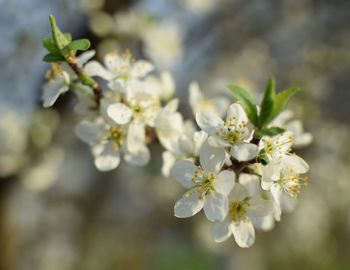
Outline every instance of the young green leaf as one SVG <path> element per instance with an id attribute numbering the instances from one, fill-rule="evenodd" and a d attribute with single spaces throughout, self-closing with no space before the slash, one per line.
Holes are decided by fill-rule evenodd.
<path id="1" fill-rule="evenodd" d="M 254 126 L 258 126 L 258 119 L 257 106 L 255 101 L 253 98 L 247 91 L 240 87 L 235 85 L 229 85 L 228 87 L 231 91 L 234 96 L 241 104 L 247 115 L 249 120 L 253 123 Z"/>
<path id="2" fill-rule="evenodd" d="M 293 95 L 299 91 L 300 91 L 300 88 L 298 87 L 292 87 L 278 93 L 276 96 L 273 113 L 272 113 L 270 122 L 271 121 L 279 115 L 285 108 L 289 100 Z"/>
<path id="3" fill-rule="evenodd" d="M 50 37 L 42 39 L 42 44 L 47 50 L 48 51 L 52 54 L 56 55 L 60 55 L 61 54 L 60 51 L 56 45 L 55 42 L 52 37 Z"/>
<path id="4" fill-rule="evenodd" d="M 263 136 L 264 135 L 271 136 L 271 137 L 279 134 L 285 132 L 285 129 L 277 127 L 272 127 L 264 129 L 262 131 Z"/>
<path id="5" fill-rule="evenodd" d="M 60 55 L 57 55 L 50 53 L 48 54 L 43 57 L 43 61 L 48 62 L 60 62 L 65 60 L 65 58 L 64 57 Z"/>
<path id="6" fill-rule="evenodd" d="M 79 39 L 71 42 L 68 46 L 71 50 L 76 51 L 86 51 L 90 46 L 91 45 L 89 40 L 87 39 Z"/>
<path id="7" fill-rule="evenodd" d="M 275 81 L 271 76 L 268 81 L 263 99 L 261 105 L 261 110 L 259 116 L 259 127 L 262 128 L 268 125 L 271 120 L 272 120 L 271 117 L 273 113 L 275 100 L 276 94 L 275 85 Z"/>
<path id="8" fill-rule="evenodd" d="M 61 50 L 70 43 L 71 36 L 69 35 L 71 34 L 63 34 L 57 26 L 56 23 L 55 19 L 53 15 L 50 15 L 49 19 L 50 19 L 51 28 L 52 32 L 53 40 L 54 38 L 55 43 L 59 50 Z"/>

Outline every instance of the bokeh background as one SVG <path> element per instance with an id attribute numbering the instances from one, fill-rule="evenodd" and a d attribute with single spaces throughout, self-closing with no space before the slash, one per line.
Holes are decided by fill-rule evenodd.
<path id="1" fill-rule="evenodd" d="M 227 0 L 80 0 L 0 0 L 0 27 L 1 31 L 0 66 L 0 269 L 9 270 L 100 270 L 131 269 L 180 270 L 233 269 L 295 269 L 350 270 L 350 150 L 349 144 L 350 116 L 350 0 L 280 0 L 249 1 Z M 62 29 L 73 33 L 75 37 L 89 37 L 100 60 L 110 50 L 130 48 L 136 56 L 152 60 L 159 70 L 169 70 L 175 77 L 178 95 L 181 99 L 181 110 L 187 118 L 192 116 L 188 103 L 188 84 L 196 79 L 208 96 L 220 94 L 229 96 L 225 87 L 229 81 L 242 85 L 259 98 L 269 75 L 275 75 L 279 89 L 298 84 L 303 90 L 289 105 L 304 122 L 306 130 L 313 133 L 314 141 L 309 147 L 297 151 L 310 163 L 309 185 L 301 194 L 298 206 L 293 213 L 284 214 L 281 222 L 270 232 L 258 232 L 255 245 L 249 249 L 238 249 L 232 238 L 221 245 L 211 240 L 211 226 L 201 214 L 183 221 L 173 217 L 173 204 L 183 191 L 176 183 L 161 176 L 161 148 L 152 146 L 152 161 L 147 167 L 136 170 L 125 163 L 112 173 L 96 172 L 88 148 L 73 135 L 73 128 L 78 119 L 72 112 L 75 98 L 67 93 L 52 109 L 42 109 L 39 99 L 47 65 L 40 61 L 45 53 L 39 40 L 49 34 L 48 16 L 53 13 Z"/>

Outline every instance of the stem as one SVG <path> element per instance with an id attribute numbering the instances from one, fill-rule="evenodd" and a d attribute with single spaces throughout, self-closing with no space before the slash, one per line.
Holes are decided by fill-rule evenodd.
<path id="1" fill-rule="evenodd" d="M 99 102 L 102 96 L 102 89 L 98 83 L 91 77 L 78 65 L 76 57 L 77 56 L 71 55 L 67 57 L 66 56 L 66 60 L 69 65 L 78 77 L 82 84 L 86 85 L 92 88 L 96 100 L 99 104 Z"/>

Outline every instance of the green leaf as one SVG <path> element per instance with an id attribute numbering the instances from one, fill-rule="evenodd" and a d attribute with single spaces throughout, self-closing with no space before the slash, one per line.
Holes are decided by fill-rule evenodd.
<path id="1" fill-rule="evenodd" d="M 285 132 L 285 129 L 278 127 L 272 127 L 264 129 L 262 131 L 263 136 L 264 135 L 271 136 L 271 137 L 279 134 Z"/>
<path id="2" fill-rule="evenodd" d="M 263 99 L 261 105 L 261 110 L 259 116 L 259 127 L 262 128 L 268 125 L 271 120 L 272 120 L 271 117 L 273 113 L 275 100 L 276 94 L 275 85 L 275 81 L 271 76 L 268 81 Z"/>
<path id="3" fill-rule="evenodd" d="M 65 60 L 65 58 L 64 57 L 60 55 L 57 55 L 50 53 L 48 54 L 43 57 L 43 61 L 48 62 L 60 62 Z"/>
<path id="4" fill-rule="evenodd" d="M 292 87 L 280 92 L 276 95 L 273 113 L 272 113 L 270 122 L 271 121 L 279 115 L 285 108 L 289 100 L 293 95 L 299 91 L 300 91 L 300 88 L 298 87 Z"/>
<path id="5" fill-rule="evenodd" d="M 61 54 L 60 51 L 56 45 L 54 39 L 51 37 L 46 38 L 42 39 L 42 44 L 50 53 L 55 55 L 59 55 Z"/>
<path id="6" fill-rule="evenodd" d="M 249 119 L 253 124 L 254 126 L 258 126 L 258 119 L 257 106 L 255 101 L 251 95 L 244 89 L 238 86 L 234 85 L 229 85 L 228 87 L 231 91 L 234 96 L 241 104 L 247 115 Z"/>
<path id="7" fill-rule="evenodd" d="M 57 27 L 55 19 L 53 15 L 50 15 L 49 19 L 50 21 L 53 39 L 54 39 L 55 43 L 59 50 L 61 50 L 70 43 L 71 37 L 71 35 L 69 34 L 63 34 L 59 28 Z"/>
<path id="8" fill-rule="evenodd" d="M 79 39 L 71 42 L 68 46 L 71 50 L 76 51 L 86 51 L 90 46 L 91 45 L 89 40 L 87 39 Z"/>

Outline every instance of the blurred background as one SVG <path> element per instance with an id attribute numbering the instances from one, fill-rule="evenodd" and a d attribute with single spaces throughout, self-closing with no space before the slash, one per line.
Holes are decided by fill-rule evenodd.
<path id="1" fill-rule="evenodd" d="M 222 269 L 296 269 L 343 270 L 350 269 L 350 149 L 349 145 L 350 117 L 350 0 L 283 0 L 279 1 L 197 0 L 0 0 L 0 23 L 1 35 L 0 60 L 0 270 L 50 270 L 181 269 L 191 270 Z M 201 214 L 186 220 L 176 219 L 173 215 L 174 202 L 184 190 L 171 180 L 161 177 L 161 148 L 152 146 L 152 160 L 149 166 L 136 170 L 125 163 L 112 173 L 101 173 L 95 169 L 88 148 L 73 135 L 73 128 L 79 117 L 73 116 L 74 97 L 68 94 L 62 97 L 52 109 L 42 109 L 39 99 L 47 65 L 41 61 L 44 54 L 40 40 L 50 34 L 48 17 L 51 13 L 55 15 L 61 28 L 77 37 L 89 37 L 100 61 L 107 52 L 129 48 L 136 56 L 152 60 L 159 70 L 169 70 L 175 78 L 177 94 L 181 99 L 181 110 L 187 118 L 192 116 L 188 102 L 188 84 L 196 79 L 208 96 L 223 95 L 229 96 L 225 87 L 230 81 L 243 86 L 259 98 L 269 75 L 275 75 L 279 89 L 298 84 L 303 90 L 289 105 L 304 122 L 305 130 L 313 133 L 315 141 L 309 146 L 297 152 L 310 163 L 309 186 L 304 189 L 294 212 L 283 215 L 282 221 L 270 232 L 258 232 L 255 245 L 249 249 L 239 249 L 232 238 L 221 244 L 215 243 L 211 237 L 211 225 Z"/>

